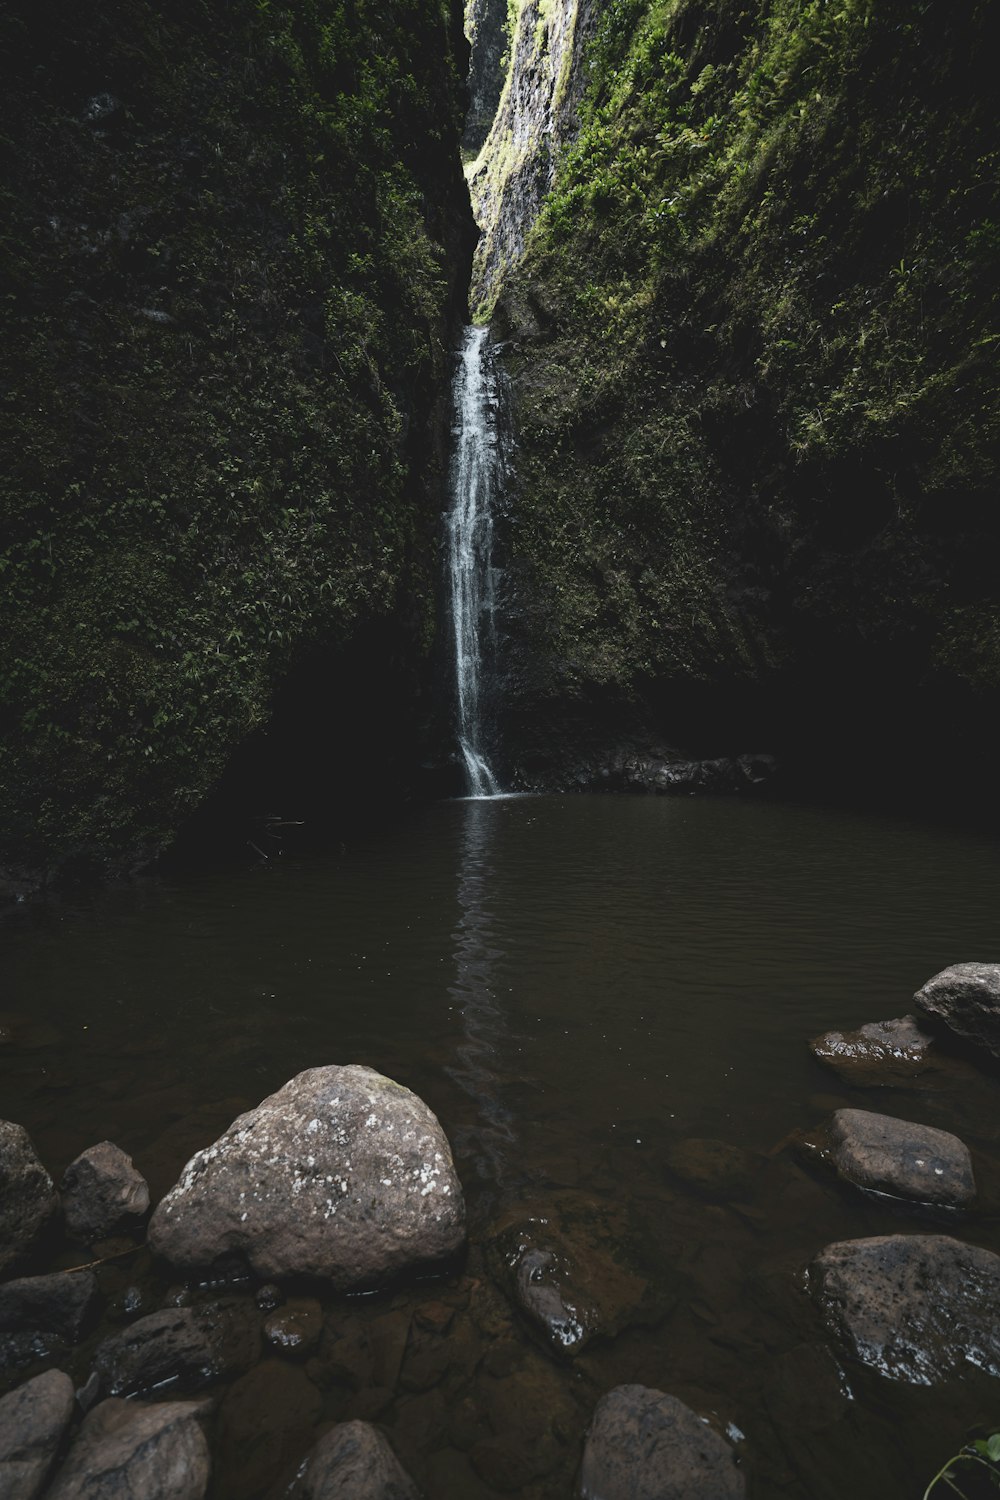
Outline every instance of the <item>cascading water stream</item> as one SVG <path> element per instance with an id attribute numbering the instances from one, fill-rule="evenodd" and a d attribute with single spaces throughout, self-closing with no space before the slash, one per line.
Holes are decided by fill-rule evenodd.
<path id="1" fill-rule="evenodd" d="M 452 474 L 452 508 L 448 517 L 450 590 L 455 649 L 458 737 L 466 769 L 469 794 L 474 797 L 492 797 L 501 792 L 484 750 L 481 702 L 483 620 L 492 623 L 493 599 L 491 562 L 492 505 L 500 463 L 495 416 L 494 374 L 489 349 L 489 329 L 470 325 L 465 331 L 453 393 L 455 416 Z"/>

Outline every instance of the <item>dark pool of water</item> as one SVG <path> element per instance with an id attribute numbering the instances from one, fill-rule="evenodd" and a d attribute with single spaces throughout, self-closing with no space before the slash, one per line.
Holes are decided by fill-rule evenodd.
<path id="1" fill-rule="evenodd" d="M 0 1052 L 1 1115 L 25 1124 L 54 1176 L 83 1148 L 107 1137 L 121 1144 L 162 1194 L 190 1155 L 246 1108 L 308 1065 L 362 1061 L 409 1085 L 433 1106 L 451 1139 L 468 1199 L 471 1249 L 464 1273 L 434 1292 L 453 1306 L 453 1362 L 407 1378 L 406 1330 L 427 1289 L 330 1307 L 327 1316 L 371 1349 L 382 1336 L 403 1348 L 388 1377 L 377 1359 L 351 1384 L 306 1367 L 320 1391 L 308 1422 L 284 1428 L 284 1461 L 330 1416 L 377 1415 L 435 1500 L 519 1492 L 539 1499 L 569 1494 L 586 1420 L 600 1392 L 626 1379 L 659 1386 L 738 1426 L 755 1496 L 916 1495 L 973 1422 L 1000 1424 L 1000 1388 L 964 1381 L 945 1391 L 910 1391 L 834 1363 L 800 1282 L 803 1268 L 829 1240 L 915 1226 L 806 1174 L 780 1143 L 846 1101 L 959 1130 L 986 1163 L 1000 1153 L 997 1090 L 852 1093 L 812 1059 L 805 1042 L 816 1033 L 906 1012 L 914 989 L 946 964 L 1000 953 L 1000 846 L 996 841 L 849 814 L 734 800 L 521 798 L 438 805 L 327 857 L 175 880 L 149 880 L 5 922 L 0 1009 L 21 1014 L 21 1045 Z M 523 1208 L 578 1203 L 580 1197 L 627 1218 L 670 1291 L 656 1322 L 593 1345 L 574 1362 L 556 1362 L 533 1341 L 493 1284 L 481 1247 L 499 1221 Z M 708 1200 L 670 1172 L 670 1148 L 690 1137 L 720 1138 L 763 1156 L 755 1187 L 735 1203 Z M 237 1439 L 223 1432 L 217 1494 L 265 1494 L 278 1458 L 239 1467 Z M 980 1219 L 961 1232 L 1000 1250 L 995 1224 Z"/>

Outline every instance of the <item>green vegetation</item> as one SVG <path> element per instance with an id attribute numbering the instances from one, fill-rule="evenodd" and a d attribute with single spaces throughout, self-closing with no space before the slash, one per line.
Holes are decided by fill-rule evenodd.
<path id="1" fill-rule="evenodd" d="M 435 0 L 187 0 L 168 9 L 134 0 L 74 9 L 45 0 L 3 21 L 4 161 L 0 271 L 5 307 L 0 525 L 3 658 L 0 668 L 0 822 L 3 860 L 37 870 L 105 857 L 121 862 L 159 847 L 215 780 L 235 745 L 267 716 L 272 687 L 310 642 L 337 652 L 365 620 L 397 617 L 414 661 L 427 651 L 433 627 L 435 519 L 440 509 L 440 423 L 451 323 L 461 309 L 469 229 L 457 155 L 461 124 L 459 23 Z"/>
<path id="2" fill-rule="evenodd" d="M 665 692 L 671 683 L 765 685 L 858 662 L 911 683 L 950 683 L 976 698 L 1000 688 L 1000 590 L 996 582 L 1000 318 L 1000 144 L 989 49 L 991 6 L 921 0 L 612 0 L 598 15 L 579 136 L 563 160 L 524 261 L 501 296 L 497 325 L 510 339 L 521 449 L 518 523 L 511 535 L 523 594 L 540 601 L 532 623 L 545 648 L 543 695 Z"/>
<path id="3" fill-rule="evenodd" d="M 966 1498 L 968 1492 L 963 1482 L 966 1477 L 987 1481 L 992 1489 L 1000 1488 L 1000 1432 L 995 1432 L 986 1438 L 972 1440 L 946 1462 L 931 1481 L 924 1493 L 923 1500 L 933 1500 L 934 1494 L 943 1495 L 947 1490 Z"/>

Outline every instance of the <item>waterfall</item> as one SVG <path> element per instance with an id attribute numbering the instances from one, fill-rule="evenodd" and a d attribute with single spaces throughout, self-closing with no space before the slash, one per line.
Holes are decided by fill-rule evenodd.
<path id="1" fill-rule="evenodd" d="M 452 507 L 448 517 L 450 595 L 455 644 L 455 667 L 459 742 L 466 768 L 469 794 L 474 797 L 491 797 L 501 791 L 484 753 L 481 708 L 482 639 L 484 624 L 492 632 L 493 598 L 491 561 L 492 505 L 500 464 L 496 425 L 495 375 L 489 347 L 489 329 L 473 326 L 466 328 L 453 393 L 455 419 L 451 485 Z"/>

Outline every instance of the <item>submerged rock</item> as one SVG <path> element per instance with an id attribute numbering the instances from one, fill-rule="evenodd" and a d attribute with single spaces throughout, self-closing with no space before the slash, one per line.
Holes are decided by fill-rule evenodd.
<path id="1" fill-rule="evenodd" d="M 200 1420 L 206 1413 L 205 1403 L 173 1402 L 151 1405 L 109 1398 L 89 1412 L 45 1500 L 143 1500 L 203 1500 L 210 1479 L 210 1456 Z"/>
<path id="2" fill-rule="evenodd" d="M 128 1155 L 110 1141 L 104 1141 L 81 1154 L 67 1168 L 60 1186 L 63 1211 L 68 1232 L 75 1238 L 89 1245 L 112 1234 L 118 1229 L 137 1224 L 148 1210 L 150 1199 L 148 1186 Z"/>
<path id="3" fill-rule="evenodd" d="M 71 1343 L 78 1340 L 98 1301 L 97 1278 L 89 1271 L 57 1273 L 14 1280 L 0 1287 L 0 1332 L 29 1332 L 54 1335 Z"/>
<path id="4" fill-rule="evenodd" d="M 678 1143 L 671 1147 L 667 1155 L 667 1163 L 672 1173 L 688 1185 L 707 1197 L 723 1200 L 745 1197 L 752 1191 L 754 1180 L 760 1166 L 760 1160 L 747 1151 L 719 1140 L 691 1138 Z"/>
<path id="5" fill-rule="evenodd" d="M 945 1131 L 867 1111 L 842 1108 L 834 1113 L 826 1132 L 829 1158 L 842 1177 L 858 1187 L 919 1203 L 958 1208 L 968 1207 L 975 1198 L 976 1189 L 969 1151 L 961 1140 Z"/>
<path id="6" fill-rule="evenodd" d="M 69 1376 L 61 1371 L 50 1369 L 0 1400 L 0 1494 L 7 1500 L 35 1500 L 40 1495 L 51 1470 L 59 1445 L 72 1417 L 74 1400 L 73 1384 Z"/>
<path id="7" fill-rule="evenodd" d="M 847 1082 L 864 1086 L 875 1086 L 906 1081 L 936 1066 L 937 1060 L 933 1036 L 911 1014 L 896 1019 L 867 1023 L 855 1031 L 844 1032 L 830 1031 L 812 1040 L 810 1047 L 817 1059 L 829 1066 Z"/>
<path id="8" fill-rule="evenodd" d="M 639 1385 L 623 1385 L 612 1390 L 598 1402 L 586 1439 L 578 1489 L 581 1500 L 742 1500 L 746 1487 L 731 1447 L 697 1414 L 673 1396 Z"/>
<path id="9" fill-rule="evenodd" d="M 302 1357 L 311 1352 L 319 1342 L 323 1327 L 323 1316 L 320 1303 L 312 1299 L 300 1298 L 291 1300 L 266 1318 L 264 1326 L 265 1339 L 276 1349 Z"/>
<path id="10" fill-rule="evenodd" d="M 895 1235 L 839 1242 L 829 1246 L 812 1262 L 809 1284 L 827 1322 L 853 1357 L 886 1377 L 916 1385 L 932 1385 L 971 1366 L 1000 1377 L 1000 1256 L 942 1235 Z"/>
<path id="11" fill-rule="evenodd" d="M 191 1159 L 177 1185 L 155 1210 L 148 1235 L 154 1251 L 181 1267 L 201 1268 L 225 1253 L 241 1252 L 258 1275 L 275 1278 L 300 1274 L 327 1278 L 339 1289 L 372 1286 L 407 1268 L 440 1259 L 460 1249 L 465 1237 L 464 1203 L 447 1139 L 431 1110 L 410 1091 L 367 1067 L 333 1066 L 309 1069 L 233 1123 L 220 1140 Z"/>
<path id="12" fill-rule="evenodd" d="M 288 1500 L 370 1500 L 420 1500 L 417 1487 L 402 1467 L 385 1438 L 369 1423 L 356 1420 L 334 1426 L 312 1449 L 288 1494 Z"/>
<path id="13" fill-rule="evenodd" d="M 921 1014 L 942 1025 L 961 1040 L 983 1050 L 995 1061 L 1000 1061 L 1000 963 L 961 963 L 949 967 L 932 977 L 914 996 L 914 1003 Z"/>
<path id="14" fill-rule="evenodd" d="M 53 1182 L 37 1157 L 28 1134 L 22 1126 L 0 1119 L 0 1276 L 27 1256 L 58 1209 L 58 1198 Z"/>
<path id="15" fill-rule="evenodd" d="M 240 1374 L 256 1361 L 260 1353 L 260 1320 L 256 1309 L 244 1303 L 217 1304 L 172 1308 L 145 1317 L 103 1340 L 93 1358 L 104 1391 L 119 1397 L 141 1394 L 176 1384 L 188 1389 L 197 1389 L 215 1380 Z"/>

